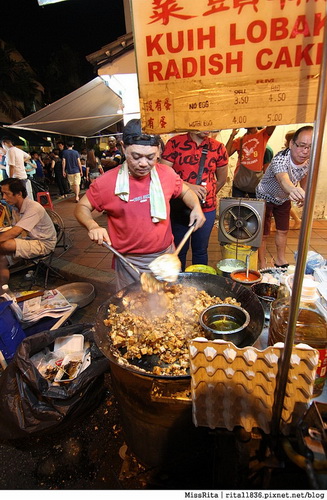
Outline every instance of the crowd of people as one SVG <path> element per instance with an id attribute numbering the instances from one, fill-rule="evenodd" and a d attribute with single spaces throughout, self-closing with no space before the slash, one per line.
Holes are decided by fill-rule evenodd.
<path id="1" fill-rule="evenodd" d="M 115 137 L 109 136 L 107 143 L 107 148 L 102 151 L 83 147 L 80 152 L 76 149 L 73 141 L 64 142 L 60 140 L 56 142 L 56 147 L 49 152 L 39 151 L 32 151 L 28 153 L 15 146 L 11 138 L 2 137 L 0 147 L 0 167 L 2 174 L 1 179 L 12 177 L 22 180 L 27 190 L 27 196 L 34 200 L 37 191 L 48 191 L 50 185 L 55 183 L 58 189 L 58 196 L 63 198 L 73 192 L 75 196 L 75 201 L 78 202 L 80 189 L 86 189 L 94 179 L 108 170 L 115 167 L 123 161 L 123 155 Z"/>
<path id="2" fill-rule="evenodd" d="M 182 239 L 190 225 L 194 224 L 194 232 L 179 254 L 182 270 L 185 270 L 187 253 L 191 245 L 192 264 L 208 265 L 208 244 L 217 213 L 217 196 L 227 181 L 229 156 L 237 153 L 237 162 L 232 185 L 232 196 L 262 199 L 266 205 L 263 240 L 259 252 L 259 268 L 267 267 L 265 243 L 271 228 L 272 216 L 275 224 L 276 257 L 273 264 L 277 267 L 288 267 L 285 253 L 291 209 L 297 225 L 301 222 L 294 207 L 303 205 L 305 194 L 305 184 L 308 171 L 313 130 L 311 126 L 302 127 L 286 139 L 285 148 L 274 156 L 271 148 L 267 144 L 276 127 L 255 127 L 246 129 L 246 133 L 238 138 L 239 129 L 234 129 L 225 145 L 211 136 L 210 132 L 198 131 L 175 135 L 164 144 L 160 136 L 143 134 L 140 120 L 133 119 L 125 126 L 122 143 L 120 148 L 114 136 L 109 136 L 107 149 L 99 154 L 92 148 L 83 148 L 79 153 L 72 142 L 58 142 L 52 152 L 46 155 L 34 151 L 29 154 L 14 146 L 10 139 L 2 137 L 1 146 L 5 160 L 0 167 L 6 170 L 6 178 L 1 188 L 3 200 L 14 198 L 13 203 L 20 212 L 24 213 L 27 197 L 33 198 L 28 181 L 41 182 L 56 180 L 60 197 L 66 197 L 71 192 L 77 205 L 75 212 L 76 218 L 88 231 L 90 239 L 101 245 L 105 241 L 111 244 L 141 270 L 148 271 L 149 262 L 163 253 L 172 252 Z M 22 254 L 10 240 L 20 237 L 21 231 L 16 229 L 11 235 L 0 234 L 0 255 L 10 254 L 12 259 Z M 137 275 L 117 258 L 115 264 L 118 289 L 138 279 Z M 107 228 L 100 227 L 92 215 L 93 210 L 106 213 L 108 218 Z M 80 199 L 80 189 L 87 188 L 85 195 Z M 2 281 L 9 275 L 4 271 Z M 11 184 L 16 179 L 19 183 Z"/>
<path id="3" fill-rule="evenodd" d="M 0 166 L 2 174 L 0 185 L 1 193 L 0 216 L 5 206 L 6 212 L 10 214 L 11 227 L 6 227 L 7 231 L 0 231 L 0 285 L 7 284 L 10 276 L 10 267 L 23 260 L 46 256 L 53 252 L 57 241 L 56 230 L 49 215 L 43 206 L 35 200 L 38 192 L 49 191 L 50 184 L 55 183 L 58 189 L 58 198 L 70 197 L 73 192 L 75 202 L 79 201 L 80 189 L 86 187 L 96 178 L 104 173 L 104 168 L 102 164 L 111 153 L 111 148 L 116 145 L 116 139 L 110 137 L 108 143 L 108 149 L 104 151 L 101 158 L 96 156 L 94 149 L 82 149 L 80 153 L 74 149 L 74 143 L 70 141 L 64 142 L 58 141 L 55 148 L 49 153 L 33 151 L 29 153 L 15 146 L 10 137 L 2 137 L 0 145 Z M 111 168 L 118 164 L 122 157 L 117 162 Z"/>

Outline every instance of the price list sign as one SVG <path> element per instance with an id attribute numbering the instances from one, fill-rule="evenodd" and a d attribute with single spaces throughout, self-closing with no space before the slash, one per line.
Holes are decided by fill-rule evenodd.
<path id="1" fill-rule="evenodd" d="M 323 50 L 323 33 L 325 21 L 326 0 L 132 0 L 132 9 L 143 129 L 147 132 L 162 134 L 184 130 L 209 130 L 312 122 L 315 116 L 320 66 Z"/>

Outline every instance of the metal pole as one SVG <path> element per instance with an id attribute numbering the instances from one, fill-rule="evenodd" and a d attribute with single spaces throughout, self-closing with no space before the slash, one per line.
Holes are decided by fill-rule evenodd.
<path id="1" fill-rule="evenodd" d="M 282 413 L 291 355 L 293 346 L 302 287 L 303 280 L 306 264 L 306 260 L 311 232 L 314 209 L 315 198 L 320 158 L 323 140 L 327 106 L 327 89 L 326 85 L 327 63 L 327 30 L 325 25 L 324 29 L 323 52 L 322 60 L 320 71 L 318 94 L 312 146 L 311 165 L 309 169 L 302 219 L 299 241 L 298 252 L 291 298 L 289 314 L 288 328 L 285 341 L 284 350 L 277 378 L 272 417 L 272 435 L 277 436 L 279 432 L 280 422 Z"/>

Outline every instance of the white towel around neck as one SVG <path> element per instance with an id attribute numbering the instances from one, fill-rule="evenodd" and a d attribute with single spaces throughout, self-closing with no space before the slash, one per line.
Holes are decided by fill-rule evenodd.
<path id="1" fill-rule="evenodd" d="M 166 203 L 159 176 L 155 166 L 150 170 L 150 214 L 153 222 L 155 223 L 161 220 L 166 220 L 167 216 Z M 129 200 L 129 187 L 130 177 L 127 162 L 124 162 L 121 166 L 118 173 L 115 189 L 115 195 L 119 196 L 123 201 L 128 202 Z"/>

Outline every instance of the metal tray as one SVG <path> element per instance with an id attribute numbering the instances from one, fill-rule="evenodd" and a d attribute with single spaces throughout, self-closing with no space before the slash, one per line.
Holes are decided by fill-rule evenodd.
<path id="1" fill-rule="evenodd" d="M 94 286 L 90 283 L 86 282 L 73 282 L 57 287 L 57 290 L 61 292 L 64 296 L 70 303 L 77 304 L 79 308 L 82 308 L 89 304 L 94 300 L 95 296 L 95 290 Z"/>

